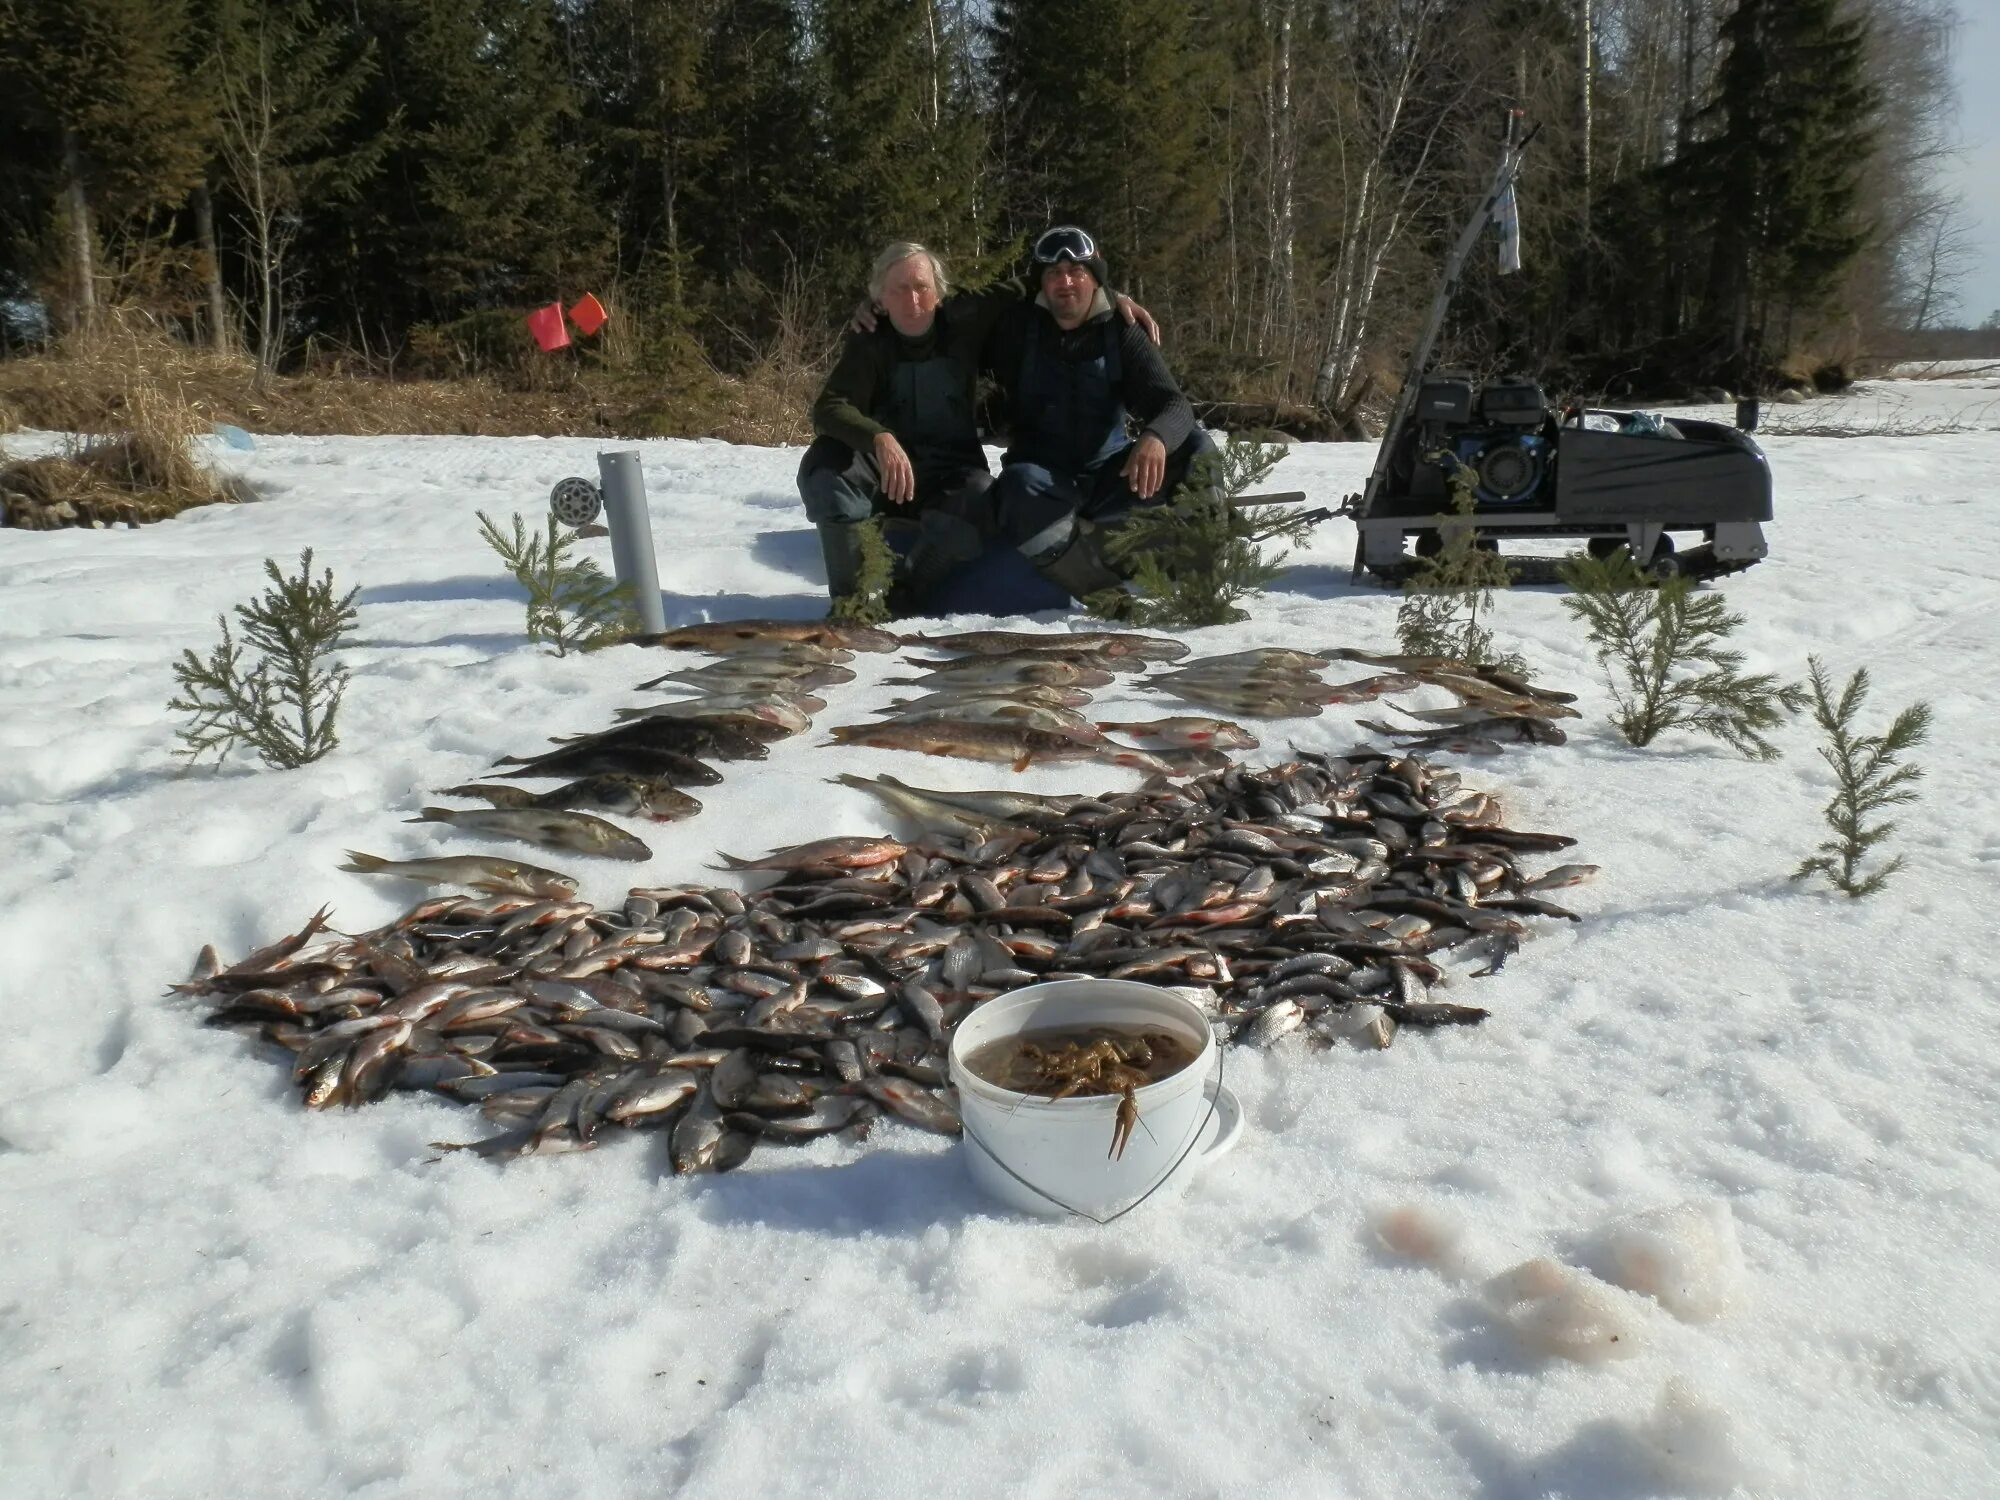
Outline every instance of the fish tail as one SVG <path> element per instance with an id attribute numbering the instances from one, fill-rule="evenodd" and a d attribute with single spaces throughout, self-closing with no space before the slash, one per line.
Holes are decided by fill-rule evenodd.
<path id="1" fill-rule="evenodd" d="M 405 819 L 405 823 L 438 822 L 453 822 L 455 814 L 454 810 L 440 807 L 423 807 L 417 817 Z"/>
<path id="2" fill-rule="evenodd" d="M 390 862 L 386 858 L 358 851 L 346 850 L 346 854 L 348 862 L 339 866 L 339 870 L 364 873 L 371 873 L 385 868 Z"/>
<path id="3" fill-rule="evenodd" d="M 757 868 L 758 862 L 744 860 L 718 850 L 718 858 L 722 863 L 717 868 L 735 871 Z"/>

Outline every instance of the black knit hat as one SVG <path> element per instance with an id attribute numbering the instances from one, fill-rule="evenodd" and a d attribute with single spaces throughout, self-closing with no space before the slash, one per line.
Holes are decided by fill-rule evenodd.
<path id="1" fill-rule="evenodd" d="M 1051 227 L 1036 239 L 1032 252 L 1037 280 L 1044 268 L 1065 260 L 1080 264 L 1091 273 L 1100 289 L 1109 289 L 1108 267 L 1093 237 L 1083 229 L 1069 224 Z"/>

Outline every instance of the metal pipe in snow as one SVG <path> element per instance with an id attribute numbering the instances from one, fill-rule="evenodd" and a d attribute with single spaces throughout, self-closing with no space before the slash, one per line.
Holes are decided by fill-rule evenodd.
<path id="1" fill-rule="evenodd" d="M 632 591 L 643 631 L 652 634 L 663 633 L 666 626 L 640 456 L 635 450 L 599 453 L 601 484 L 617 579 Z"/>

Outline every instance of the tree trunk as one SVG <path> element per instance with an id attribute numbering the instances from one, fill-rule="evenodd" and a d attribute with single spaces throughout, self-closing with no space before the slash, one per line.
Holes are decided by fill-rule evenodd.
<path id="1" fill-rule="evenodd" d="M 1591 0 L 1579 0 L 1580 40 L 1580 85 L 1582 197 L 1582 217 L 1586 234 L 1590 226 L 1593 182 L 1593 25 Z"/>
<path id="2" fill-rule="evenodd" d="M 204 181 L 196 186 L 191 198 L 198 244 L 205 261 L 205 276 L 208 308 L 209 342 L 211 349 L 218 354 L 228 353 L 231 343 L 226 301 L 214 225 L 213 202 L 208 184 Z"/>
<path id="3" fill-rule="evenodd" d="M 72 331 L 80 327 L 86 329 L 95 326 L 97 311 L 93 251 L 94 237 L 89 200 L 83 179 L 80 144 L 74 128 L 65 127 L 63 134 L 63 153 L 66 182 L 65 193 L 69 218 L 70 259 L 75 300 L 70 317 Z"/>

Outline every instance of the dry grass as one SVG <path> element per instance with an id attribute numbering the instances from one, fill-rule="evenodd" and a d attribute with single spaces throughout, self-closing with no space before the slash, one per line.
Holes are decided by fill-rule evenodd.
<path id="1" fill-rule="evenodd" d="M 731 377 L 695 362 L 669 379 L 551 362 L 534 366 L 525 379 L 505 381 L 484 375 L 447 379 L 411 379 L 354 371 L 332 357 L 310 372 L 258 382 L 249 359 L 194 349 L 146 325 L 116 324 L 87 338 L 67 339 L 51 354 L 0 361 L 0 411 L 10 411 L 18 426 L 88 434 L 124 432 L 140 392 L 153 391 L 186 414 L 195 432 L 225 421 L 254 432 L 317 435 L 447 434 L 618 437 L 716 437 L 747 444 L 807 441 L 807 411 L 819 373 L 768 360 L 746 377 Z"/>
<path id="2" fill-rule="evenodd" d="M 71 526 L 135 525 L 169 518 L 189 508 L 246 498 L 234 483 L 205 468 L 194 456 L 191 439 L 204 428 L 197 416 L 159 387 L 135 384 L 124 393 L 121 430 L 72 440 L 62 453 L 0 465 L 0 523 L 23 529 L 53 529 Z"/>

